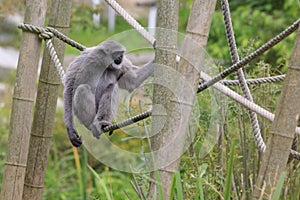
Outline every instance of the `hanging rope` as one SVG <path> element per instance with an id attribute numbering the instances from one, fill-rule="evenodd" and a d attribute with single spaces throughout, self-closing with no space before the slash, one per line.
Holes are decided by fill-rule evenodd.
<path id="1" fill-rule="evenodd" d="M 19 24 L 21 25 L 17 26 L 25 31 L 27 31 L 34 32 L 40 34 L 43 32 L 43 28 L 34 26 L 33 25 L 23 24 Z M 112 131 L 117 129 L 116 126 L 109 126 L 104 130 L 108 131 Z M 136 120 L 140 119 L 139 118 L 139 116 L 147 116 L 147 114 L 145 113 L 140 113 L 142 114 L 132 117 Z M 272 121 L 273 120 L 269 117 L 271 116 L 266 115 L 262 112 L 263 113 L 257 113 L 264 117 Z M 261 108 L 261 107 L 253 103 L 255 105 L 259 108 Z M 58 65 L 59 66 L 54 66 L 57 68 L 61 67 Z M 235 80 L 233 80 L 232 83 L 235 83 Z M 227 96 L 232 97 L 230 94 Z M 296 132 L 299 133 L 300 133 L 300 130 Z M 69 44 L 69 41 L 65 42 Z M 118 123 L 121 125 L 122 123 L 123 122 Z M 201 73 L 201 77 L 202 75 L 204 73 Z M 248 109 L 249 107 L 248 105 L 248 107 L 246 106 Z M 141 120 L 143 119 L 145 118 L 141 118 Z M 208 80 L 212 79 L 210 78 L 211 79 L 206 79 Z M 225 87 L 228 89 L 230 88 Z M 148 115 L 151 116 L 151 114 Z M 56 63 L 58 62 L 53 62 Z M 257 79 L 253 79 L 255 80 Z M 255 82 L 257 81 L 253 81 Z"/>
<path id="2" fill-rule="evenodd" d="M 290 155 L 295 159 L 300 160 L 300 153 L 294 150 L 290 150 Z"/>
<path id="3" fill-rule="evenodd" d="M 201 74 L 201 78 L 207 82 L 200 85 L 197 92 L 201 91 L 212 85 L 236 70 L 248 63 L 256 57 L 262 54 L 263 52 L 272 47 L 293 32 L 299 25 L 299 20 L 292 25 L 284 31 L 271 40 L 251 54 L 235 64 L 220 74 L 213 78 L 203 73 Z M 54 63 L 58 73 L 62 81 L 64 80 L 64 71 L 55 51 L 52 43 L 52 39 L 53 35 L 60 39 L 66 43 L 80 50 L 84 50 L 86 47 L 80 44 L 69 38 L 55 29 L 50 27 L 46 28 L 37 27 L 32 25 L 26 24 L 20 24 L 18 27 L 26 31 L 34 32 L 40 35 L 41 38 L 46 40 L 46 45 L 49 51 L 51 58 Z M 252 102 L 239 95 L 220 83 L 218 83 L 213 86 L 226 95 L 232 98 L 246 107 L 250 109 L 264 117 L 270 120 L 274 120 L 274 114 L 269 112 Z M 131 25 L 148 41 L 155 47 L 155 40 L 153 36 L 147 34 L 148 32 L 135 21 L 125 10 L 121 8 L 119 4 L 110 0 L 105 0 L 129 23 L 133 23 L 129 25 Z M 104 131 L 111 132 L 117 129 L 134 123 L 144 119 L 152 115 L 152 111 L 148 111 L 128 119 L 122 122 L 119 122 L 109 127 L 105 127 Z M 261 83 L 270 81 L 272 82 L 279 79 L 268 77 L 269 78 L 254 79 L 250 81 L 255 82 L 261 82 Z M 291 149 L 291 155 L 295 158 L 300 160 L 300 153 L 299 153 Z M 300 129 L 298 126 L 295 133 L 300 134 Z M 235 84 L 235 80 L 231 81 L 231 83 Z M 130 20 L 131 17 L 134 20 Z M 281 77 L 280 80 L 283 78 L 285 77 Z"/>
<path id="4" fill-rule="evenodd" d="M 231 67 L 238 66 L 244 64 L 247 60 L 251 59 L 254 55 L 258 56 L 256 52 L 260 52 L 263 51 L 259 49 L 264 49 L 267 48 L 263 46 L 267 46 L 270 48 L 267 44 L 271 43 L 271 44 L 275 43 L 271 41 L 277 41 L 277 43 L 281 40 L 285 38 L 291 31 L 295 29 L 295 26 L 298 26 L 299 22 L 299 19 L 298 21 L 294 23 L 294 24 L 284 31 L 267 43 L 253 53 L 248 56 Z M 32 25 L 26 24 L 20 24 L 19 27 L 20 28 L 26 31 L 30 31 L 33 32 L 40 34 L 43 32 L 48 32 L 43 30 L 45 29 L 44 28 L 38 27 Z M 118 129 L 117 127 L 120 127 L 123 123 L 124 122 L 119 122 L 114 126 L 110 126 L 106 127 L 105 131 L 112 131 Z M 68 44 L 75 46 L 72 40 L 66 36 L 60 38 L 64 38 L 64 40 L 62 40 Z M 145 119 L 139 116 L 147 116 L 147 114 L 145 113 L 141 113 L 141 114 L 134 117 L 132 117 L 138 121 L 143 119 Z M 203 87 L 205 84 L 200 85 L 198 89 L 199 93 Z M 55 31 L 55 36 L 59 35 L 63 35 L 64 34 L 57 32 L 59 31 Z M 58 69 L 62 66 L 58 64 L 54 66 Z M 79 48 L 83 48 L 84 49 L 85 47 L 79 44 Z M 51 32 L 53 29 L 46 29 Z M 61 76 L 63 81 L 63 75 L 60 75 L 60 78 Z M 53 50 L 53 58 L 55 53 Z M 153 40 L 153 43 L 155 43 L 155 40 Z M 148 38 L 152 38 L 152 35 L 151 37 Z"/>
<path id="5" fill-rule="evenodd" d="M 64 79 L 65 73 L 63 67 L 60 62 L 56 52 L 53 46 L 52 39 L 54 35 L 53 33 L 48 30 L 51 30 L 51 29 L 43 28 L 27 24 L 21 24 L 17 27 L 25 31 L 29 31 L 34 32 L 38 34 L 40 38 L 45 40 L 46 46 L 47 47 L 51 58 L 62 82 L 63 83 L 64 83 Z M 67 43 L 68 41 L 66 36 L 65 36 L 63 41 Z M 64 34 L 59 33 L 62 35 Z M 52 28 L 53 31 L 54 29 Z"/>
<path id="6" fill-rule="evenodd" d="M 204 90 L 217 82 L 231 74 L 247 64 L 255 58 L 262 54 L 267 50 L 271 48 L 292 33 L 298 28 L 300 21 L 300 19 L 299 19 L 295 22 L 289 27 L 276 36 L 249 55 L 225 70 L 206 82 L 200 85 L 199 89 L 198 87 L 198 92 L 200 92 Z"/>
<path id="7" fill-rule="evenodd" d="M 293 160 L 294 156 L 292 155 L 292 151 L 297 151 L 298 145 L 298 136 L 296 133 L 295 136 L 293 140 L 291 151 L 290 155 L 289 156 L 287 164 L 288 163 L 289 163 Z"/>
<path id="8" fill-rule="evenodd" d="M 252 109 L 257 113 L 271 121 L 273 120 L 274 116 L 274 114 L 273 114 L 268 111 L 267 111 L 251 101 L 249 104 L 253 104 L 253 107 L 249 106 L 247 102 L 244 97 L 240 96 L 240 100 L 239 98 L 235 98 L 234 92 L 227 92 L 232 90 L 221 84 L 220 85 L 224 86 L 223 90 L 220 90 L 222 93 L 232 98 L 243 105 L 247 108 Z M 105 127 L 105 131 L 107 132 L 112 131 L 118 129 L 118 127 L 124 127 L 125 121 L 129 125 L 141 120 L 145 119 L 145 116 L 151 116 L 151 112 L 149 110 L 148 113 L 146 112 L 140 114 L 131 118 L 135 119 L 134 120 L 126 120 L 122 122 L 117 123 L 111 126 Z M 44 31 L 44 28 L 39 27 L 27 24 L 20 24 L 18 27 L 26 31 L 34 32 L 38 34 L 41 34 L 41 38 L 46 38 L 50 37 L 46 35 L 47 31 Z M 202 71 L 201 76 L 201 78 L 207 81 L 211 79 L 211 77 L 207 76 L 206 75 L 206 79 L 202 77 L 205 75 Z M 54 62 L 56 69 L 60 69 L 61 65 L 59 61 L 58 62 Z M 54 51 L 50 51 L 49 49 L 49 52 L 53 52 L 53 55 L 50 57 L 55 57 L 56 52 Z M 297 127 L 296 131 L 299 135 L 300 133 L 300 128 Z M 68 44 L 72 41 L 71 39 L 64 41 Z M 252 79 L 254 80 L 249 80 L 252 82 L 257 82 L 258 79 Z M 272 81 L 277 80 L 277 78 L 273 77 L 272 76 Z M 227 81 L 235 84 L 236 80 L 232 80 L 234 81 Z M 69 38 L 66 35 L 65 38 Z M 60 75 L 61 78 L 64 75 Z M 133 122 L 129 124 L 129 121 Z M 63 69 L 62 72 L 64 73 Z M 50 46 L 52 45 L 47 45 Z"/>
<path id="9" fill-rule="evenodd" d="M 63 83 L 64 83 L 64 79 L 65 75 L 63 67 L 60 62 L 55 50 L 53 46 L 52 40 L 50 39 L 46 39 L 46 45 L 49 51 L 49 53 L 57 71 L 62 82 Z"/>
<path id="10" fill-rule="evenodd" d="M 117 13 L 121 15 L 126 22 L 130 25 L 138 32 L 153 46 L 155 46 L 155 38 L 143 27 L 125 10 L 114 0 L 105 0 L 105 2 L 113 8 Z"/>
<path id="11" fill-rule="evenodd" d="M 229 97 L 247 108 L 254 111 L 255 112 L 261 116 L 269 120 L 270 121 L 274 121 L 275 115 L 258 105 L 253 102 L 252 102 L 235 92 L 229 88 L 218 82 L 215 84 L 211 86 L 216 89 L 222 93 L 223 94 Z M 203 72 L 201 72 L 201 79 L 204 79 L 202 80 L 207 81 L 211 79 L 211 77 Z M 300 127 L 296 127 L 295 133 L 300 134 Z"/>
<path id="12" fill-rule="evenodd" d="M 226 34 L 231 57 L 233 64 L 237 63 L 240 59 L 238 53 L 234 34 L 230 13 L 229 4 L 227 0 L 221 0 L 221 4 L 225 25 Z M 261 135 L 258 119 L 256 113 L 251 110 L 249 110 L 251 124 L 252 126 L 252 131 L 256 144 L 261 152 L 265 152 L 266 146 Z M 237 72 L 238 81 L 239 81 L 242 91 L 244 95 L 249 101 L 253 102 L 253 99 L 249 88 L 245 79 L 245 76 L 243 71 L 240 67 Z"/>

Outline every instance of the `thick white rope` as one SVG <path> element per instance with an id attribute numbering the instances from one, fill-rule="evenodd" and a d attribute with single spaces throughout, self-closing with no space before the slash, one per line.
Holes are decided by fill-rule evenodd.
<path id="1" fill-rule="evenodd" d="M 245 98 L 232 90 L 220 83 L 215 83 L 215 84 L 211 86 L 216 89 L 225 95 L 231 98 L 242 105 L 251 110 L 252 110 L 261 116 L 269 120 L 270 121 L 274 121 L 275 115 L 272 113 Z M 211 77 L 205 73 L 203 72 L 201 72 L 201 79 L 203 79 L 205 81 L 210 80 Z M 296 127 L 295 133 L 300 134 L 300 127 Z"/>
<path id="2" fill-rule="evenodd" d="M 45 39 L 46 41 L 46 47 L 48 48 L 50 56 L 58 73 L 62 83 L 64 84 L 64 80 L 65 74 L 62 64 L 60 62 L 56 52 L 53 46 L 53 44 L 51 39 Z"/>
<path id="3" fill-rule="evenodd" d="M 285 74 L 281 75 L 274 76 L 266 77 L 265 77 L 253 79 L 246 79 L 247 84 L 250 85 L 257 85 L 261 84 L 272 83 L 282 81 L 285 79 Z M 227 86 L 239 86 L 239 81 L 237 80 L 222 80 L 219 82 Z"/>
<path id="4" fill-rule="evenodd" d="M 263 108 L 243 97 L 220 83 L 217 82 L 212 86 L 227 96 L 231 98 L 249 109 L 250 109 L 271 121 L 273 121 L 275 116 L 271 113 Z M 49 50 L 51 58 L 54 62 L 56 68 L 63 83 L 64 83 L 64 71 L 55 51 L 53 47 L 51 39 L 54 36 L 50 33 L 49 35 L 47 32 L 52 30 L 48 30 L 46 31 L 42 28 L 31 25 L 22 24 L 18 27 L 24 30 L 39 33 L 40 37 L 46 40 L 46 45 Z M 104 0 L 108 3 L 129 23 L 148 41 L 155 47 L 155 38 L 147 32 L 144 28 L 139 25 L 137 21 L 128 14 L 124 9 L 120 7 L 120 5 L 115 2 L 111 0 Z M 293 150 L 291 150 L 291 154 L 295 159 L 300 159 L 300 153 Z M 205 81 L 211 80 L 211 77 L 206 74 L 202 72 L 200 77 Z M 296 127 L 296 133 L 300 135 L 300 127 Z M 147 117 L 151 115 L 151 111 L 147 111 Z M 78 45 L 80 46 L 76 48 L 84 49 L 86 47 Z M 144 116 L 144 113 L 143 113 L 138 116 Z M 140 121 L 134 117 L 135 121 Z M 68 40 L 64 40 L 62 41 L 67 42 Z M 298 20 L 295 24 L 299 23 Z M 126 19 L 126 14 L 128 15 Z M 128 20 L 131 18 L 133 20 Z M 202 90 L 200 88 L 199 92 Z M 76 44 L 73 46 L 77 46 Z M 279 38 L 282 39 L 284 38 Z M 108 130 L 111 131 L 113 130 Z"/>
<path id="5" fill-rule="evenodd" d="M 299 26 L 300 22 L 300 19 L 299 19 L 279 34 L 277 35 L 259 48 L 252 53 L 233 65 L 212 78 L 208 81 L 204 83 L 201 84 L 198 89 L 198 92 L 202 91 L 209 87 L 215 83 L 218 82 L 234 72 L 243 67 L 255 58 L 262 54 L 266 51 L 271 48 L 277 44 L 282 40 L 288 36 L 295 31 L 296 31 Z"/>
<path id="6" fill-rule="evenodd" d="M 240 61 L 240 60 L 237 49 L 231 18 L 230 13 L 229 4 L 227 0 L 221 0 L 222 11 L 224 19 L 225 25 L 226 34 L 231 57 L 233 64 L 234 64 Z M 258 119 L 256 113 L 251 110 L 249 110 L 251 124 L 252 126 L 252 133 L 255 139 L 255 141 L 258 147 L 261 152 L 265 152 L 266 146 L 261 135 Z M 251 94 L 250 90 L 247 84 L 244 73 L 242 68 L 237 69 L 237 75 L 242 91 L 244 95 L 249 101 L 253 102 L 253 98 Z"/>
<path id="7" fill-rule="evenodd" d="M 143 27 L 125 10 L 114 0 L 105 0 L 105 2 L 111 6 L 117 13 L 121 15 L 126 22 L 130 25 L 146 39 L 151 45 L 155 46 L 155 38 Z"/>

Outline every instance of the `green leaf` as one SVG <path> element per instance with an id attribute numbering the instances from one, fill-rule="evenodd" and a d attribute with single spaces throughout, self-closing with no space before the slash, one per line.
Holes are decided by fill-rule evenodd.
<path id="1" fill-rule="evenodd" d="M 224 198 L 225 200 L 229 200 L 230 199 L 231 185 L 232 178 L 233 172 L 234 157 L 235 141 L 233 141 L 231 145 L 230 156 L 229 161 L 227 174 L 226 179 L 225 185 Z"/>
<path id="2" fill-rule="evenodd" d="M 276 187 L 274 192 L 273 195 L 272 199 L 274 200 L 278 200 L 280 199 L 280 195 L 283 187 L 286 174 L 286 172 L 282 172 L 280 176 Z"/>
<path id="3" fill-rule="evenodd" d="M 92 170 L 94 169 L 88 165 L 87 165 L 88 167 L 91 171 L 95 177 L 96 178 L 96 182 L 100 184 L 100 185 L 103 189 L 105 193 L 106 198 L 107 200 L 111 200 L 112 199 L 105 184 L 105 183 L 102 178 L 98 175 L 96 171 Z"/>

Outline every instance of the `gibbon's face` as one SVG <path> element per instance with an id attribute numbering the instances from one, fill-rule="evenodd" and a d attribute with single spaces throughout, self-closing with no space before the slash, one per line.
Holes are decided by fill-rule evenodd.
<path id="1" fill-rule="evenodd" d="M 116 41 L 108 40 L 109 41 L 102 42 L 99 46 L 105 55 L 104 58 L 106 58 L 105 61 L 104 60 L 106 66 L 115 69 L 119 69 L 121 68 L 123 63 L 124 55 L 126 51 L 125 47 Z"/>
<path id="2" fill-rule="evenodd" d="M 122 52 L 116 52 L 113 54 L 112 55 L 113 63 L 110 65 L 115 69 L 120 69 L 122 67 L 124 55 L 125 51 L 120 51 Z"/>

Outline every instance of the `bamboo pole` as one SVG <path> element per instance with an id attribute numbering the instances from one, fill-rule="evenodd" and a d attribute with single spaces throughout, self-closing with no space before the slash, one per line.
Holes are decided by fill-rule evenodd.
<path id="1" fill-rule="evenodd" d="M 61 84 L 61 81 L 57 73 L 47 48 L 45 47 L 42 66 L 39 81 L 38 91 L 31 134 L 25 179 L 23 195 L 23 199 L 34 200 L 42 199 L 44 180 L 47 166 L 48 156 L 51 146 L 52 132 L 53 128 L 57 101 L 59 88 Z M 58 0 L 52 0 L 48 26 L 52 27 L 65 34 L 68 34 L 70 20 L 72 1 Z M 63 61 L 65 48 L 65 43 L 56 38 L 53 38 L 53 45 L 61 62 Z"/>
<path id="2" fill-rule="evenodd" d="M 187 25 L 185 36 L 183 44 L 181 59 L 179 65 L 179 71 L 182 75 L 186 81 L 192 88 L 192 94 L 186 88 L 182 90 L 181 97 L 183 102 L 189 102 L 192 106 L 196 97 L 197 89 L 200 77 L 200 72 L 203 71 L 202 68 L 204 62 L 205 50 L 207 43 L 208 37 L 213 16 L 216 4 L 216 0 L 194 0 L 191 10 Z M 183 118 L 189 120 L 192 107 L 187 108 L 189 109 L 183 109 L 182 114 Z M 188 125 L 188 121 L 186 121 L 184 126 Z"/>
<path id="3" fill-rule="evenodd" d="M 256 185 L 253 194 L 253 199 L 264 199 L 266 198 L 271 199 L 279 178 L 285 170 L 295 134 L 295 129 L 299 120 L 300 106 L 299 100 L 300 98 L 300 28 L 298 28 L 297 36 L 290 61 L 283 87 L 275 112 L 275 118 L 273 122 L 268 140 L 266 151 L 263 155 L 262 161 Z"/>
<path id="4" fill-rule="evenodd" d="M 161 148 L 165 148 L 165 146 L 171 146 L 171 151 L 170 149 L 160 155 L 156 155 L 156 164 L 158 165 L 171 158 L 170 163 L 159 170 L 160 179 L 163 190 L 164 199 L 169 199 L 171 185 L 172 181 L 173 173 L 178 170 L 178 165 L 182 154 L 186 144 L 186 137 L 188 133 L 189 120 L 193 107 L 199 79 L 200 75 L 201 67 L 205 53 L 205 49 L 216 3 L 216 0 L 211 1 L 205 0 L 195 0 L 192 7 L 186 30 L 180 62 L 177 70 L 180 74 L 180 78 L 173 77 L 169 77 L 168 73 L 162 75 L 160 70 L 159 72 L 161 79 L 174 80 L 170 82 L 170 88 L 159 87 L 154 89 L 160 90 L 154 93 L 154 105 L 159 103 L 164 104 L 168 117 L 161 132 L 153 138 L 151 146 L 157 151 Z M 173 66 L 174 56 L 177 52 L 175 48 L 171 48 L 177 44 L 170 43 L 170 34 L 165 34 L 164 31 L 160 31 L 164 34 L 157 36 L 157 50 L 156 59 L 156 63 L 168 66 Z M 174 15 L 170 16 L 163 7 L 162 10 L 164 22 L 159 22 L 161 20 L 158 16 L 158 26 L 174 30 L 176 22 L 165 20 L 172 18 L 176 20 Z M 153 117 L 153 127 L 156 126 L 155 120 L 162 121 L 159 115 Z M 153 193 L 155 183 L 152 182 L 150 194 Z M 178 9 L 166 4 L 170 9 Z M 184 80 L 183 85 L 179 79 Z M 165 60 L 167 55 L 170 60 Z M 153 172 L 152 178 L 156 178 Z M 160 44 L 163 48 L 161 53 Z M 174 89 L 173 91 L 168 90 L 171 88 Z M 172 140 L 177 142 L 172 144 Z M 151 198 L 156 195 L 152 194 Z M 173 26 L 169 24 L 174 23 Z M 167 50 L 166 45 L 169 47 Z M 162 100 L 163 97 L 167 98 Z M 155 109 L 153 113 L 155 114 Z"/>
<path id="5" fill-rule="evenodd" d="M 161 115 L 157 113 L 159 108 L 153 107 L 152 124 L 152 134 L 155 136 L 151 138 L 151 151 L 158 151 L 171 141 L 176 133 L 172 131 L 176 123 L 179 123 L 178 119 L 179 113 L 175 113 L 176 103 L 172 104 L 170 103 L 170 99 L 175 99 L 174 95 L 170 89 L 175 83 L 174 77 L 170 77 L 171 75 L 168 68 L 176 70 L 176 54 L 173 53 L 177 51 L 177 41 L 178 19 L 178 0 L 158 0 L 157 23 L 158 29 L 156 29 L 156 51 L 155 62 L 162 66 L 160 67 L 156 66 L 154 72 L 154 83 L 153 103 L 154 105 L 158 104 L 163 106 L 167 115 L 163 121 L 165 120 L 164 127 L 158 133 L 154 133 L 160 125 L 161 121 Z M 172 162 L 164 169 L 159 169 L 159 173 L 164 199 L 169 199 L 173 174 L 177 169 L 177 162 Z M 158 189 L 155 181 L 150 182 L 149 195 L 149 199 L 157 199 L 158 195 Z M 157 155 L 155 155 L 155 163 L 160 165 L 166 156 L 165 152 L 161 152 Z M 166 86 L 159 84 L 163 79 L 171 80 Z M 154 180 L 157 180 L 157 172 L 152 172 L 150 177 Z M 156 166 L 154 167 L 160 168 L 160 166 Z"/>
<path id="6" fill-rule="evenodd" d="M 37 75 L 38 63 L 40 54 L 41 42 L 37 34 L 28 32 L 23 32 L 23 34 L 16 76 L 12 106 L 8 144 L 8 148 L 4 168 L 4 172 L 2 184 L 2 189 L 0 199 L 7 200 L 21 200 L 23 189 L 29 142 L 33 107 L 35 95 L 35 87 Z M 47 7 L 47 0 L 26 0 L 26 10 L 25 12 L 24 23 L 32 24 L 38 26 L 43 26 L 45 19 Z"/>

